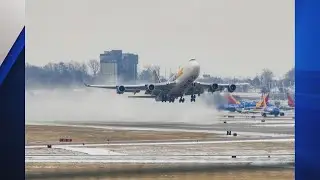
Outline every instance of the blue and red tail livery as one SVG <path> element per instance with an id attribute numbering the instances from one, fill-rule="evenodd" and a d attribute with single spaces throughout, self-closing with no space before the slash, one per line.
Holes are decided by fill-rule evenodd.
<path id="1" fill-rule="evenodd" d="M 289 92 L 287 94 L 288 102 L 288 106 L 291 107 L 295 107 L 295 101 L 293 97 L 292 98 L 292 94 L 291 96 Z"/>

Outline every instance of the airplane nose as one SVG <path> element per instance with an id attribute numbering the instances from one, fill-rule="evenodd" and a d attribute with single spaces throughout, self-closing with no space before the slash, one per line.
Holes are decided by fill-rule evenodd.
<path id="1" fill-rule="evenodd" d="M 195 62 L 194 66 L 198 74 L 200 71 L 200 64 L 197 62 Z"/>
<path id="2" fill-rule="evenodd" d="M 195 59 L 191 59 L 189 62 L 192 67 L 193 67 L 194 71 L 198 74 L 200 71 L 200 65 Z"/>
<path id="3" fill-rule="evenodd" d="M 195 60 L 191 62 L 193 66 L 199 68 L 200 66 L 200 64 L 196 61 Z"/>

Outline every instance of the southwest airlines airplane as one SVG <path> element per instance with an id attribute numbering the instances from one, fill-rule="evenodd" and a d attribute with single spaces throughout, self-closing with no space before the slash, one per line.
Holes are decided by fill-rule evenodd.
<path id="1" fill-rule="evenodd" d="M 115 89 L 118 94 L 122 94 L 125 92 L 130 92 L 137 93 L 141 91 L 145 91 L 146 96 L 131 96 L 131 98 L 153 98 L 157 101 L 174 103 L 175 99 L 179 99 L 179 103 L 184 103 L 185 101 L 184 96 L 191 95 L 191 102 L 195 102 L 196 98 L 196 95 L 200 96 L 206 90 L 213 93 L 213 92 L 226 89 L 230 92 L 234 92 L 236 89 L 236 84 L 224 84 L 208 83 L 198 82 L 195 80 L 199 77 L 200 71 L 200 65 L 194 58 L 188 61 L 187 65 L 182 68 L 173 76 L 166 82 L 160 82 L 146 84 L 134 85 L 93 85 L 85 84 L 85 86 L 89 87 L 109 89 Z"/>
<path id="2" fill-rule="evenodd" d="M 229 94 L 227 95 L 228 101 L 232 103 L 228 110 L 232 110 L 231 108 L 232 106 L 236 107 L 235 110 L 236 111 L 242 113 L 246 113 L 244 112 L 251 113 L 262 113 L 260 114 L 264 117 L 267 117 L 267 115 L 272 115 L 276 117 L 280 115 L 280 116 L 284 116 L 284 112 L 280 111 L 281 110 L 277 107 L 273 105 L 268 102 L 269 98 L 269 93 L 266 95 L 262 95 L 261 100 L 257 102 L 248 102 L 242 101 L 240 102 L 236 100 L 233 96 Z M 254 111 L 257 110 L 259 111 Z"/>
<path id="3" fill-rule="evenodd" d="M 284 110 L 294 110 L 295 108 L 295 100 L 293 96 L 293 93 L 292 95 L 288 92 L 287 91 L 288 104 L 285 106 L 281 106 L 280 108 Z"/>
<path id="4" fill-rule="evenodd" d="M 225 93 L 224 96 L 227 100 L 227 104 L 222 104 L 217 106 L 218 109 L 221 110 L 227 110 L 233 112 L 237 112 L 242 113 L 247 111 L 245 110 L 253 110 L 262 109 L 266 106 L 269 106 L 268 99 L 269 101 L 269 94 L 261 96 L 261 100 L 257 102 L 255 101 L 245 101 L 241 100 L 239 101 L 232 96 L 231 94 L 227 93 Z"/>

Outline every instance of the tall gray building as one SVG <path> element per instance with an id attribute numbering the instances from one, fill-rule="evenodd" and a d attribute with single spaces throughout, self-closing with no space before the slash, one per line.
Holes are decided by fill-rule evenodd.
<path id="1" fill-rule="evenodd" d="M 122 62 L 118 63 L 118 69 L 120 73 L 121 79 L 121 80 L 125 82 L 136 81 L 137 77 L 137 69 L 138 59 L 138 55 L 129 53 L 124 53 L 122 57 Z"/>
<path id="2" fill-rule="evenodd" d="M 100 65 L 101 69 L 100 70 L 102 77 L 103 78 L 107 80 L 108 82 L 113 84 L 116 83 L 127 82 L 131 82 L 136 81 L 137 77 L 137 73 L 138 55 L 129 53 L 123 53 L 122 50 L 113 50 L 109 51 L 106 51 L 102 54 L 100 54 Z"/>

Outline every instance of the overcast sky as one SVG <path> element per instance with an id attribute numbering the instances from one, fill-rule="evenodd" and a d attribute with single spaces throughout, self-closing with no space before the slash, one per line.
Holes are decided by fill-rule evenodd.
<path id="1" fill-rule="evenodd" d="M 81 62 L 91 59 L 98 59 L 100 53 L 106 50 L 118 49 L 139 54 L 139 66 L 154 64 L 161 65 L 163 74 L 165 68 L 175 70 L 179 65 L 183 65 L 191 58 L 196 58 L 201 65 L 202 73 L 225 76 L 254 76 L 264 68 L 270 68 L 277 76 L 282 75 L 294 66 L 294 1 L 281 0 L 160 0 L 59 0 L 27 0 L 26 5 L 26 50 L 27 62 L 38 65 L 42 65 L 49 62 L 66 61 L 72 60 Z"/>

